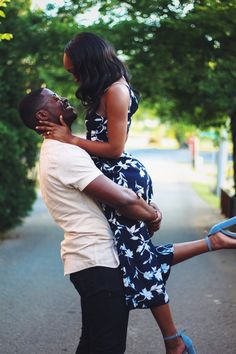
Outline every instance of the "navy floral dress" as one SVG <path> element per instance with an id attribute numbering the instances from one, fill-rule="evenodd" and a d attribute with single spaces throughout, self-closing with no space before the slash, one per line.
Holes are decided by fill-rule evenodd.
<path id="1" fill-rule="evenodd" d="M 129 309 L 142 308 L 148 308 L 165 304 L 169 302 L 169 298 L 165 288 L 165 283 L 168 278 L 173 256 L 173 244 L 168 244 L 156 247 L 152 244 L 148 231 L 144 222 L 131 220 L 118 214 L 115 210 L 106 205 L 102 205 L 103 210 L 113 232 L 115 237 L 115 242 L 118 252 L 122 272 L 125 291 L 126 302 Z M 130 188 L 138 194 L 142 196 L 147 202 L 151 201 L 153 192 L 151 179 L 143 165 L 129 153 L 123 152 L 119 159 L 106 159 L 95 156 L 92 157 L 96 165 L 106 176 L 119 185 Z M 97 114 L 86 116 L 87 140 L 108 142 L 107 133 L 107 119 Z M 132 89 L 128 86 L 130 94 L 130 105 L 128 113 L 128 132 L 131 122 L 131 117 L 138 108 L 138 103 L 135 95 Z"/>

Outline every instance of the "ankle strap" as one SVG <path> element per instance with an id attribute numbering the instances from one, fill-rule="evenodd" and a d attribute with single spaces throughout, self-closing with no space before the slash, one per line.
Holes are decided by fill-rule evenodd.
<path id="1" fill-rule="evenodd" d="M 181 336 L 181 334 L 185 331 L 182 329 L 178 331 L 177 331 L 175 335 L 163 337 L 163 338 L 165 341 L 168 340 L 174 339 L 180 336 Z"/>
<path id="2" fill-rule="evenodd" d="M 210 251 L 212 251 L 212 247 L 211 242 L 209 236 L 206 236 L 205 239 L 206 244 L 207 244 L 209 252 Z"/>

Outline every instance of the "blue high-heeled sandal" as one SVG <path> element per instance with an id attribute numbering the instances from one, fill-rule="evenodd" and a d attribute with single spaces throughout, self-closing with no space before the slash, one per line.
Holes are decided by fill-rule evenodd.
<path id="1" fill-rule="evenodd" d="M 236 216 L 224 221 L 219 223 L 215 225 L 209 230 L 208 234 L 205 239 L 208 247 L 209 251 L 212 251 L 212 247 L 211 242 L 209 237 L 217 232 L 220 232 L 226 235 L 227 236 L 234 238 L 236 238 L 236 233 L 228 230 L 226 229 L 232 226 L 236 225 Z"/>
<path id="2" fill-rule="evenodd" d="M 193 345 L 193 343 L 191 339 L 187 336 L 184 334 L 184 330 L 179 330 L 175 335 L 164 337 L 165 342 L 166 341 L 177 338 L 177 337 L 181 337 L 185 345 L 185 349 L 183 353 L 193 354 L 197 354 L 197 353 Z"/>

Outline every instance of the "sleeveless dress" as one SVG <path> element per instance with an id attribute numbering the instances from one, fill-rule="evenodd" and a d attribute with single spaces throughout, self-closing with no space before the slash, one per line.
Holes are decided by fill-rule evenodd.
<path id="1" fill-rule="evenodd" d="M 102 204 L 102 208 L 105 215 L 115 236 L 115 243 L 118 252 L 123 279 L 126 303 L 129 309 L 144 308 L 149 308 L 153 306 L 159 306 L 170 302 L 165 288 L 165 284 L 169 276 L 173 255 L 173 244 L 167 244 L 156 247 L 151 241 L 149 233 L 144 222 L 140 221 L 131 220 L 121 215 L 115 210 L 108 206 Z M 130 188 L 139 195 L 143 197 L 145 201 L 150 202 L 152 198 L 152 181 L 145 168 L 139 161 L 127 152 L 123 152 L 121 156 L 117 159 L 106 159 L 95 156 L 92 157 L 96 165 L 106 176 L 119 185 Z M 96 113 L 86 117 L 87 140 L 98 141 L 107 142 L 107 119 Z M 129 130 L 132 116 L 138 108 L 138 102 L 133 91 L 127 84 L 130 94 L 130 104 L 128 114 L 128 121 L 127 134 Z"/>

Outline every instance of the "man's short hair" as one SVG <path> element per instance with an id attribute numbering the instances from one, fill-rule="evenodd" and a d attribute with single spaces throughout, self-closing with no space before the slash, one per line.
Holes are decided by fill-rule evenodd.
<path id="1" fill-rule="evenodd" d="M 43 88 L 42 88 L 35 90 L 26 95 L 21 101 L 19 105 L 19 113 L 22 120 L 25 125 L 30 128 L 34 130 L 35 130 L 35 128 L 38 124 L 38 122 L 35 115 L 40 106 L 43 97 L 41 94 L 43 90 Z"/>

